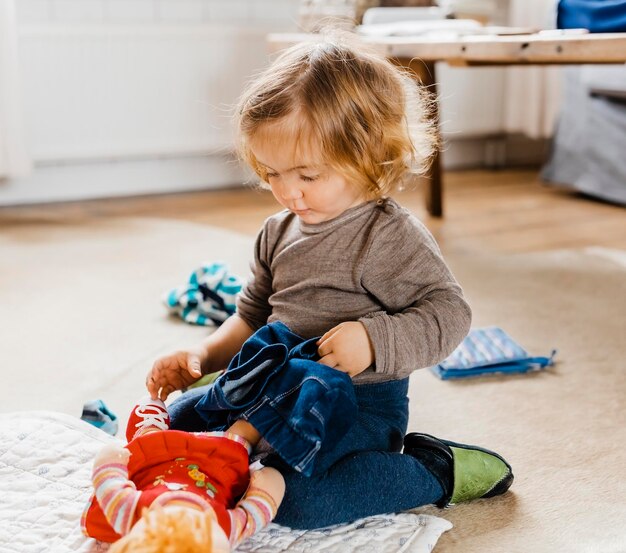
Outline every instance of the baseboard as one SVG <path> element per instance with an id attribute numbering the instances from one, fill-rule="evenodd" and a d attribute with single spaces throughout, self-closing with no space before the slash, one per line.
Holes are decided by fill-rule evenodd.
<path id="1" fill-rule="evenodd" d="M 37 166 L 30 177 L 5 181 L 0 181 L 0 206 L 83 200 L 111 197 L 118 197 L 213 189 L 241 186 L 250 177 L 232 155 L 210 155 L 173 158 L 151 159 L 129 161 L 91 162 Z"/>
<path id="2" fill-rule="evenodd" d="M 443 168 L 449 170 L 480 168 L 500 169 L 506 167 L 539 166 L 546 161 L 549 150 L 550 139 L 533 139 L 520 134 L 502 135 L 479 137 L 446 139 L 442 158 Z"/>

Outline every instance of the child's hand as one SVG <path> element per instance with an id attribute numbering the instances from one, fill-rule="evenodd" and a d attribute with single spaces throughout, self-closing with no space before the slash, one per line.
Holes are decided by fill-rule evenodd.
<path id="1" fill-rule="evenodd" d="M 320 357 L 319 362 L 330 367 L 346 373 L 352 377 L 362 372 L 374 362 L 374 350 L 368 334 L 363 324 L 359 322 L 344 322 L 336 326 L 323 335 L 317 343 Z"/>
<path id="2" fill-rule="evenodd" d="M 160 398 L 164 402 L 172 391 L 183 389 L 200 379 L 202 375 L 201 368 L 207 356 L 205 349 L 201 347 L 197 347 L 186 350 L 181 350 L 157 359 L 147 376 L 146 387 L 152 399 Z"/>

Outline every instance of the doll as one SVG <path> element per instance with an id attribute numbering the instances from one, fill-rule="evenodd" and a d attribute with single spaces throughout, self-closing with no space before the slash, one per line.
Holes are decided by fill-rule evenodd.
<path id="1" fill-rule="evenodd" d="M 163 401 L 145 398 L 135 408 L 130 416 L 126 434 L 129 443 L 124 447 L 114 444 L 105 446 L 96 457 L 92 475 L 94 491 L 81 520 L 82 531 L 88 536 L 107 542 L 115 542 L 110 553 L 132 552 L 141 553 L 204 551 L 217 553 L 229 552 L 242 541 L 269 523 L 275 515 L 284 493 L 284 480 L 278 471 L 267 466 L 256 470 L 249 466 L 249 455 L 261 436 L 247 421 L 238 420 L 225 432 L 188 433 L 169 429 L 169 416 Z"/>

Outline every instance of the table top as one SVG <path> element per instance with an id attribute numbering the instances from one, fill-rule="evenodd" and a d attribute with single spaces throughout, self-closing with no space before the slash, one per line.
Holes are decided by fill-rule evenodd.
<path id="1" fill-rule="evenodd" d="M 402 59 L 418 58 L 423 61 L 443 61 L 453 65 L 516 65 L 626 63 L 626 33 L 598 33 L 578 34 L 565 31 L 554 31 L 541 33 L 513 35 L 466 35 L 455 39 L 430 37 L 362 37 L 363 42 L 368 43 L 387 57 Z M 319 40 L 321 35 L 298 33 L 276 33 L 268 35 L 267 40 L 271 51 L 275 52 L 306 40 Z"/>

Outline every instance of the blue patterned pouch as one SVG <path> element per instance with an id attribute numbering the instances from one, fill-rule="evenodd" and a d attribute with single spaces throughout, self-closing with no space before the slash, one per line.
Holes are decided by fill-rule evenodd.
<path id="1" fill-rule="evenodd" d="M 463 378 L 488 374 L 499 374 L 524 373 L 542 369 L 553 364 L 553 359 L 557 350 L 552 351 L 550 357 L 531 357 L 527 352 L 499 327 L 489 327 L 470 330 L 468 335 L 449 357 L 439 364 L 430 368 L 434 373 L 443 380 Z"/>
<path id="2" fill-rule="evenodd" d="M 170 313 L 177 315 L 187 323 L 207 326 L 221 324 L 236 311 L 236 298 L 243 286 L 243 279 L 231 273 L 227 264 L 220 261 L 204 264 L 192 272 L 187 283 L 168 292 L 163 301 Z"/>

